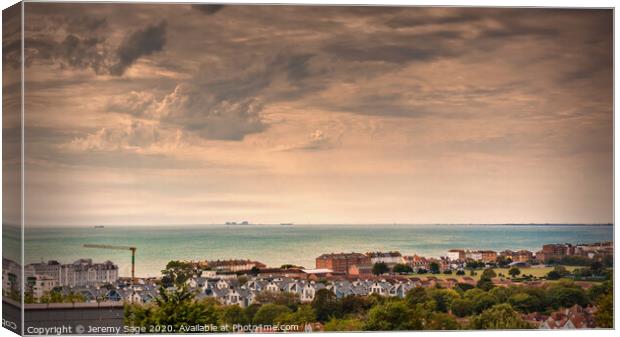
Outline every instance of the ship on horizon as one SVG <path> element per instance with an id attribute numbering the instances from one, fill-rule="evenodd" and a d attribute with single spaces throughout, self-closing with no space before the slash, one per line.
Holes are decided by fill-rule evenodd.
<path id="1" fill-rule="evenodd" d="M 225 225 L 230 226 L 248 225 L 250 225 L 251 224 L 247 221 L 243 221 L 241 222 L 226 222 Z"/>

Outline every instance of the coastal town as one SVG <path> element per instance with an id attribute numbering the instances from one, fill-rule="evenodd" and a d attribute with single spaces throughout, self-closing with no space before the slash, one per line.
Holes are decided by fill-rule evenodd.
<path id="1" fill-rule="evenodd" d="M 487 278 L 491 287 L 528 287 L 541 288 L 559 279 L 567 279 L 587 291 L 605 279 L 604 268 L 612 266 L 613 241 L 585 244 L 547 244 L 535 253 L 527 250 L 506 251 L 450 249 L 442 257 L 433 258 L 416 255 L 405 255 L 397 251 L 357 253 L 326 253 L 317 257 L 314 269 L 294 265 L 268 266 L 258 261 L 234 259 L 228 260 L 173 261 L 165 268 L 178 270 L 180 265 L 187 273 L 180 284 L 195 294 L 195 301 L 210 299 L 224 306 L 238 306 L 244 309 L 263 302 L 266 294 L 285 294 L 302 304 L 315 302 L 318 293 L 328 291 L 336 298 L 380 296 L 404 299 L 416 288 L 433 289 L 456 289 L 466 292 L 477 287 Z M 26 265 L 24 272 L 26 280 L 24 287 L 25 303 L 37 305 L 60 302 L 83 303 L 126 303 L 138 305 L 147 305 L 156 301 L 162 289 L 174 289 L 180 286 L 165 276 L 159 277 L 133 279 L 119 276 L 119 267 L 110 261 L 98 263 L 88 259 L 80 259 L 66 265 L 54 260 Z M 575 304 L 547 313 L 530 312 L 521 316 L 534 327 L 552 329 L 567 328 L 595 328 L 596 324 L 593 316 L 597 309 L 593 306 Z M 3 263 L 3 288 L 7 297 L 20 293 L 19 264 L 5 259 Z M 586 266 L 599 265 L 599 270 L 584 268 L 564 266 Z M 322 325 L 317 323 L 313 329 L 323 329 Z"/>

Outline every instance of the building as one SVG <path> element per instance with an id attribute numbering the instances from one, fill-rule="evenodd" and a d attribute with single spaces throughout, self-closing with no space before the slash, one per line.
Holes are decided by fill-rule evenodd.
<path id="1" fill-rule="evenodd" d="M 562 244 L 547 244 L 543 245 L 540 251 L 536 253 L 536 259 L 542 261 L 546 261 L 552 258 L 560 258 L 564 256 L 573 255 L 575 254 L 575 246 L 568 243 Z"/>
<path id="2" fill-rule="evenodd" d="M 465 260 L 466 256 L 465 251 L 461 249 L 452 249 L 447 252 L 447 258 L 452 261 L 456 261 Z"/>
<path id="3" fill-rule="evenodd" d="M 3 295 L 9 295 L 10 293 L 17 294 L 21 291 L 21 279 L 22 271 L 20 265 L 14 261 L 9 259 L 3 258 L 2 261 L 2 287 Z"/>
<path id="4" fill-rule="evenodd" d="M 368 264 L 370 265 L 351 265 L 348 270 L 348 274 L 352 276 L 356 276 L 360 278 L 369 278 L 373 276 L 372 272 L 373 266 L 373 265 Z"/>
<path id="5" fill-rule="evenodd" d="M 519 250 L 512 255 L 511 258 L 513 262 L 528 262 L 532 260 L 533 258 L 533 254 L 531 251 L 525 250 Z"/>
<path id="6" fill-rule="evenodd" d="M 560 310 L 551 314 L 540 326 L 540 329 L 591 329 L 596 327 L 594 316 L 595 309 L 591 307 L 584 308 L 576 304 L 573 307 Z"/>
<path id="7" fill-rule="evenodd" d="M 481 251 L 469 251 L 469 250 L 465 252 L 465 256 L 467 260 L 471 260 L 480 261 L 482 260 L 482 255 Z"/>
<path id="8" fill-rule="evenodd" d="M 28 264 L 24 269 L 24 273 L 25 277 L 33 277 L 37 275 L 45 275 L 51 277 L 61 284 L 62 280 L 62 266 L 59 262 L 54 260 L 49 260 L 51 261 L 45 262 Z"/>
<path id="9" fill-rule="evenodd" d="M 118 266 L 114 264 L 110 261 L 106 261 L 102 263 L 93 263 L 91 259 L 80 259 L 71 264 L 62 265 L 59 284 L 63 286 L 84 286 L 110 283 L 115 283 L 118 279 Z"/>
<path id="10" fill-rule="evenodd" d="M 68 286 L 72 287 L 79 286 L 85 286 L 115 283 L 118 279 L 118 266 L 109 260 L 102 263 L 93 263 L 92 259 L 80 259 L 70 264 L 61 264 L 57 261 L 51 260 L 47 262 L 35 263 L 26 265 L 24 269 L 24 274 L 26 278 L 47 277 L 43 279 L 47 279 L 54 280 L 56 286 Z"/>
<path id="11" fill-rule="evenodd" d="M 58 285 L 57 280 L 50 276 L 46 275 L 38 275 L 34 276 L 28 277 L 27 278 L 26 292 L 31 294 L 35 301 L 39 301 L 44 295 L 48 294 Z"/>
<path id="12" fill-rule="evenodd" d="M 366 256 L 370 257 L 371 261 L 371 264 L 380 263 L 385 263 L 389 265 L 399 264 L 404 262 L 403 258 L 401 253 L 397 251 L 391 252 L 366 252 Z"/>
<path id="13" fill-rule="evenodd" d="M 347 273 L 350 266 L 355 265 L 366 265 L 371 264 L 371 258 L 363 254 L 362 253 L 336 253 L 324 254 L 316 258 L 316 269 L 329 269 L 337 273 Z"/>
<path id="14" fill-rule="evenodd" d="M 482 250 L 481 252 L 480 250 L 481 260 L 486 263 L 492 262 L 495 262 L 497 258 L 497 252 L 490 250 Z"/>
<path id="15" fill-rule="evenodd" d="M 412 256 L 404 256 L 403 258 L 406 264 L 411 267 L 414 271 L 418 271 L 419 269 L 423 269 L 428 270 L 429 266 L 429 260 L 422 256 L 414 255 Z"/>

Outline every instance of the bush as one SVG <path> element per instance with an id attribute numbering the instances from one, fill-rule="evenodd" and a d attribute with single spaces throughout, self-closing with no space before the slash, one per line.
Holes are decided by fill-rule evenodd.
<path id="1" fill-rule="evenodd" d="M 327 322 L 324 327 L 325 331 L 361 331 L 363 328 L 363 322 L 358 319 L 337 319 L 333 318 Z"/>
<path id="2" fill-rule="evenodd" d="M 292 311 L 286 306 L 277 304 L 273 304 L 265 304 L 260 307 L 254 316 L 253 321 L 254 324 L 258 324 L 269 325 L 276 323 L 276 318 L 283 314 L 289 313 Z"/>
<path id="3" fill-rule="evenodd" d="M 372 307 L 369 311 L 367 320 L 363 330 L 380 331 L 409 330 L 422 330 L 424 326 L 425 314 L 419 310 L 409 308 L 403 301 L 392 301 Z"/>
<path id="4" fill-rule="evenodd" d="M 533 328 L 531 325 L 522 319 L 520 314 L 513 309 L 509 304 L 498 304 L 486 310 L 479 315 L 472 317 L 470 323 L 470 327 L 474 329 L 529 329 Z"/>

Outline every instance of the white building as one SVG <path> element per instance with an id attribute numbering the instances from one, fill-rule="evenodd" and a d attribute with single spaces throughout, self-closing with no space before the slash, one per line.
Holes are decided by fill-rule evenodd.
<path id="1" fill-rule="evenodd" d="M 470 259 L 478 261 L 482 260 L 482 252 L 480 251 L 466 251 L 465 254 L 466 259 Z"/>
<path id="2" fill-rule="evenodd" d="M 396 264 L 405 263 L 401 253 L 397 251 L 393 252 L 366 252 L 366 256 L 370 257 L 371 261 L 371 264 L 379 263 L 392 264 Z"/>
<path id="3" fill-rule="evenodd" d="M 45 295 L 49 293 L 58 285 L 57 280 L 47 275 L 36 275 L 28 278 L 28 283 L 29 283 L 28 287 L 33 296 L 34 300 L 38 301 Z"/>
<path id="4" fill-rule="evenodd" d="M 106 261 L 103 263 L 93 263 L 91 259 L 80 259 L 71 264 L 62 265 L 61 271 L 60 284 L 64 286 L 80 286 L 93 285 L 105 283 L 115 283 L 118 279 L 118 266 L 114 265 L 111 261 Z"/>
<path id="5" fill-rule="evenodd" d="M 454 249 L 452 249 L 448 251 L 446 256 L 449 260 L 454 261 L 462 260 L 465 258 L 465 254 L 466 255 L 464 250 Z"/>

